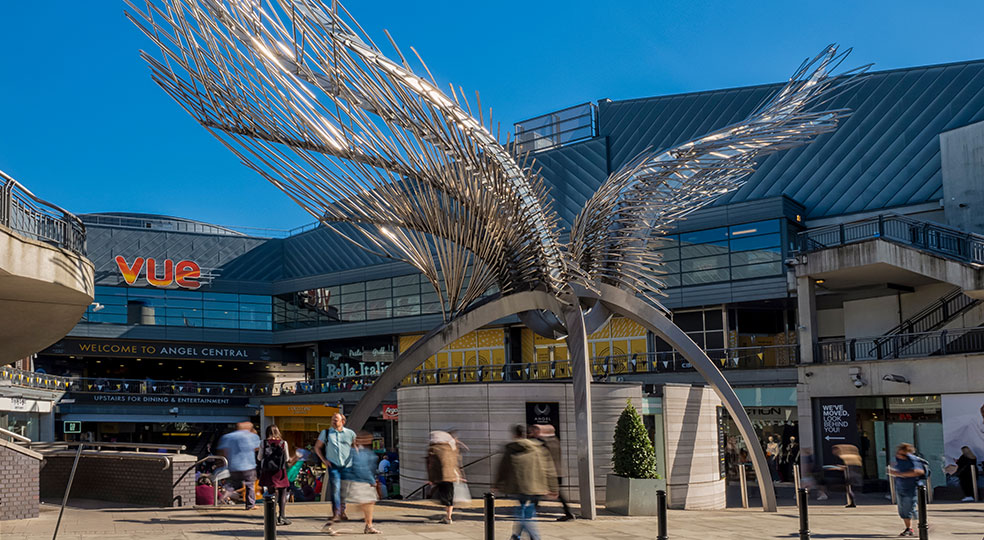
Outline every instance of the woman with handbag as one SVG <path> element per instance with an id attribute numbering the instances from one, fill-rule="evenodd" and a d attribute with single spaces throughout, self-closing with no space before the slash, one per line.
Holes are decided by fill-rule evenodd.
<path id="1" fill-rule="evenodd" d="M 445 507 L 446 515 L 440 522 L 451 525 L 455 496 L 455 483 L 463 480 L 459 465 L 459 456 L 456 441 L 453 436 L 444 431 L 432 431 L 430 437 L 427 459 L 428 482 L 433 488 L 433 496 Z"/>

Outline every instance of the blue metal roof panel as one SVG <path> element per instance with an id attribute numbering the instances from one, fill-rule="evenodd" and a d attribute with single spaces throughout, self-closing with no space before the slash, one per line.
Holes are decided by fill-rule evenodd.
<path id="1" fill-rule="evenodd" d="M 804 204 L 808 217 L 837 215 L 926 202 L 941 198 L 942 182 L 938 133 L 984 119 L 984 60 L 951 64 L 910 68 L 866 74 L 860 83 L 831 101 L 829 107 L 853 109 L 837 131 L 820 137 L 812 144 L 775 154 L 764 158 L 742 188 L 716 201 L 717 205 L 785 195 Z M 611 169 L 615 170 L 647 148 L 665 149 L 735 122 L 751 113 L 782 85 L 776 84 L 604 103 L 599 104 L 599 138 L 608 137 Z M 554 185 L 573 173 L 548 167 L 543 176 Z M 561 217 L 566 217 L 577 205 L 569 200 Z"/>

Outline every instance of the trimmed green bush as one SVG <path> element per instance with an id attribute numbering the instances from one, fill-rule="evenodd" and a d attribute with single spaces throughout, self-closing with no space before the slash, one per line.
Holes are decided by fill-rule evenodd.
<path id="1" fill-rule="evenodd" d="M 614 434 L 612 462 L 614 466 L 614 474 L 628 478 L 647 479 L 653 479 L 658 478 L 656 457 L 654 448 L 641 417 L 629 401 L 619 417 Z"/>

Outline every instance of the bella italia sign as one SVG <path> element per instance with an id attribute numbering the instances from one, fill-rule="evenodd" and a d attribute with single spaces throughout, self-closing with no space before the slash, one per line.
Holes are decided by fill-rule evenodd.
<path id="1" fill-rule="evenodd" d="M 349 378 L 368 376 L 376 376 L 381 374 L 389 364 L 381 362 L 360 362 L 356 363 L 352 362 L 344 362 L 346 363 L 328 364 L 325 365 L 325 370 L 324 377 L 332 379 Z"/>

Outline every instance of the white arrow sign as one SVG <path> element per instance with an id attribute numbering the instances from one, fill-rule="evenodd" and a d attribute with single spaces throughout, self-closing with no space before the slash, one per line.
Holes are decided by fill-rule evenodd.
<path id="1" fill-rule="evenodd" d="M 828 441 L 833 440 L 845 440 L 845 437 L 832 437 L 828 435 L 824 438 Z"/>

